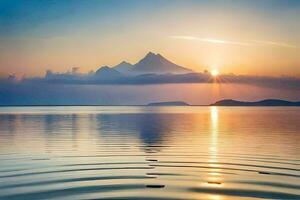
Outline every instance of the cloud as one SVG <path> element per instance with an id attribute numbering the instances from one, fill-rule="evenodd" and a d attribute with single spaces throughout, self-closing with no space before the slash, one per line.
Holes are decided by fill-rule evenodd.
<path id="1" fill-rule="evenodd" d="M 252 42 L 257 44 L 266 45 L 281 47 L 288 48 L 297 48 L 297 46 L 291 44 L 280 42 L 269 41 L 257 40 L 252 40 Z"/>
<path id="2" fill-rule="evenodd" d="M 164 75 L 157 75 L 151 74 L 107 80 L 86 78 L 76 79 L 68 77 L 60 77 L 60 79 L 35 78 L 31 79 L 24 79 L 18 82 L 7 80 L 0 80 L 0 105 L 95 105 L 99 104 L 104 105 L 130 105 L 145 104 L 150 102 L 178 100 L 190 100 L 199 104 L 205 102 L 208 104 L 213 102 L 212 98 L 234 98 L 238 99 L 253 98 L 261 99 L 266 98 L 278 98 L 294 100 L 299 100 L 300 96 L 300 78 L 286 77 L 269 77 L 251 76 L 229 75 L 220 75 L 216 81 L 208 73 L 189 73 L 191 74 L 172 75 L 168 74 Z M 211 93 L 213 86 L 217 86 L 223 92 L 215 96 Z"/>
<path id="3" fill-rule="evenodd" d="M 188 40 L 192 40 L 196 41 L 209 43 L 216 44 L 221 44 L 238 45 L 247 46 L 252 45 L 251 43 L 241 42 L 236 41 L 224 40 L 213 38 L 202 38 L 190 36 L 170 36 L 170 38 L 175 39 Z"/>
<path id="4" fill-rule="evenodd" d="M 231 85 L 247 88 L 250 86 L 255 86 L 256 90 L 269 90 L 276 91 L 277 96 L 285 98 L 287 93 L 291 99 L 300 98 L 300 78 L 292 77 L 251 76 L 247 75 L 221 74 L 216 77 L 212 77 L 210 73 L 206 72 L 201 73 L 171 74 L 155 74 L 129 75 L 124 75 L 120 73 L 116 76 L 109 73 L 108 67 L 104 67 L 106 73 L 79 73 L 77 67 L 71 70 L 63 73 L 54 72 L 47 70 L 45 77 L 24 78 L 19 80 L 14 74 L 5 79 L 0 79 L 0 105 L 79 105 L 108 104 L 142 104 L 161 99 L 165 101 L 169 99 L 183 99 L 190 95 L 191 90 L 185 91 L 187 93 L 179 97 L 171 96 L 177 92 L 165 90 L 160 93 L 153 92 L 151 88 L 161 88 L 170 87 L 177 91 L 183 85 L 201 85 L 207 88 L 211 88 L 212 84 L 222 87 L 223 92 L 225 87 L 230 89 Z M 241 97 L 253 95 L 245 88 L 246 94 L 240 95 Z M 274 93 L 271 93 L 263 97 L 271 98 Z M 211 92 L 207 89 L 205 93 Z M 202 97 L 206 99 L 212 97 Z M 232 98 L 231 95 L 226 98 Z"/>
<path id="5" fill-rule="evenodd" d="M 190 40 L 208 43 L 214 44 L 229 45 L 249 46 L 272 46 L 286 48 L 297 48 L 297 46 L 290 44 L 282 42 L 271 41 L 261 40 L 256 40 L 238 41 L 226 40 L 222 39 L 212 38 L 204 38 L 192 36 L 187 36 L 173 35 L 175 36 L 170 36 L 168 37 L 172 39 L 183 40 Z"/>
<path id="6" fill-rule="evenodd" d="M 151 74 L 134 75 L 130 76 L 121 74 L 121 72 L 119 76 L 108 76 L 108 74 L 103 75 L 95 73 L 75 73 L 71 72 L 61 73 L 55 73 L 48 70 L 45 77 L 40 78 L 40 77 L 24 79 L 16 83 L 20 84 L 25 83 L 33 83 L 37 85 L 42 84 L 79 85 L 148 85 L 167 84 L 190 83 L 214 83 L 225 84 L 230 83 L 255 85 L 261 87 L 284 89 L 300 90 L 300 78 L 294 77 L 283 77 L 261 76 L 245 75 L 223 74 L 220 75 L 216 78 L 212 77 L 209 72 L 197 73 L 175 74 L 157 74 L 149 73 Z M 10 76 L 8 79 L 0 80 L 0 82 L 5 83 L 9 82 L 13 83 Z"/>

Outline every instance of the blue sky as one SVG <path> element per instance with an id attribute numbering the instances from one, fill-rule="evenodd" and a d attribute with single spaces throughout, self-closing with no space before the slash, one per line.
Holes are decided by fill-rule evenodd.
<path id="1" fill-rule="evenodd" d="M 26 1 L 18 0 L 8 0 L 0 1 L 0 9 L 1 29 L 1 36 L 30 36 L 30 34 L 38 34 L 43 35 L 49 32 L 55 35 L 55 31 L 63 31 L 71 28 L 75 29 L 78 27 L 84 26 L 85 23 L 99 25 L 108 21 L 112 22 L 126 21 L 126 13 L 128 17 L 133 12 L 144 12 L 147 10 L 157 9 L 161 6 L 156 3 L 148 3 L 145 1 L 119 1 L 111 0 L 113 1 L 91 0 L 86 1 L 76 0 L 69 1 L 51 0 L 47 1 L 43 0 L 30 0 Z"/>
<path id="2" fill-rule="evenodd" d="M 167 15 L 169 11 L 177 7 L 184 9 L 195 8 L 202 12 L 205 9 L 210 10 L 245 9 L 249 10 L 253 9 L 262 12 L 265 17 L 276 15 L 278 11 L 287 10 L 291 12 L 295 12 L 299 11 L 300 5 L 300 1 L 296 0 L 256 0 L 252 1 L 238 0 L 209 0 L 187 1 L 154 0 L 150 1 L 132 0 L 89 0 L 85 1 L 79 0 L 64 1 L 60 0 L 0 0 L 0 15 L 1 37 L 22 36 L 30 36 L 30 34 L 36 34 L 41 36 L 50 32 L 53 34 L 58 31 L 63 31 L 69 29 L 75 29 L 82 26 L 87 23 L 90 24 L 100 25 L 108 21 L 111 23 L 134 23 L 139 20 L 136 15 L 140 16 L 145 20 L 150 19 L 156 15 L 163 12 Z"/>

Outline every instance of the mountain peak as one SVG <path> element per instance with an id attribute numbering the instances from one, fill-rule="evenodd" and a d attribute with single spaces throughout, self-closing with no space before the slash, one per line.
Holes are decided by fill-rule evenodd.
<path id="1" fill-rule="evenodd" d="M 123 61 L 122 62 L 117 65 L 117 66 L 120 65 L 131 65 L 129 62 Z"/>
<path id="2" fill-rule="evenodd" d="M 109 68 L 106 64 L 105 66 L 101 66 L 97 71 L 99 70 L 103 70 L 110 69 L 110 66 Z"/>
<path id="3" fill-rule="evenodd" d="M 155 56 L 156 54 L 150 51 L 146 54 L 146 58 L 148 56 Z"/>
<path id="4" fill-rule="evenodd" d="M 146 54 L 145 58 L 146 57 L 151 57 L 164 58 L 165 59 L 165 57 L 164 57 L 159 53 L 154 53 L 150 51 Z"/>
<path id="5" fill-rule="evenodd" d="M 194 72 L 191 70 L 175 64 L 164 57 L 160 54 L 158 53 L 156 54 L 150 51 L 138 62 L 134 65 L 131 64 L 125 61 L 123 61 L 119 64 L 111 68 L 126 75 L 137 75 L 153 73 L 154 74 L 182 74 Z"/>
<path id="6" fill-rule="evenodd" d="M 133 65 L 125 61 L 122 61 L 121 63 L 113 67 L 113 69 L 114 69 L 124 74 L 128 74 L 131 69 L 133 66 Z"/>
<path id="7" fill-rule="evenodd" d="M 191 70 L 175 64 L 164 57 L 160 54 L 156 54 L 152 52 L 148 52 L 146 56 L 137 63 L 135 64 L 131 70 L 132 73 L 139 74 L 151 73 L 160 74 L 164 74 L 168 73 L 179 74 L 189 73 L 193 71 Z"/>
<path id="8" fill-rule="evenodd" d="M 114 69 L 107 66 L 103 66 L 101 67 L 95 72 L 95 76 L 98 77 L 102 78 L 103 79 L 111 79 L 116 78 L 122 76 L 122 74 L 118 71 Z"/>
<path id="9" fill-rule="evenodd" d="M 158 53 L 156 54 L 152 52 L 148 52 L 145 57 L 140 60 L 137 64 L 143 62 L 156 62 L 152 64 L 160 64 L 165 63 L 172 64 L 176 65 L 175 64 L 168 60 L 160 54 Z"/>

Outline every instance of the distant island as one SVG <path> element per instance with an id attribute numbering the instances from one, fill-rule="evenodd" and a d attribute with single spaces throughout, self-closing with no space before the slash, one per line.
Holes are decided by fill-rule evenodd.
<path id="1" fill-rule="evenodd" d="M 189 106 L 189 104 L 185 102 L 181 101 L 172 101 L 168 102 L 156 102 L 147 104 L 147 106 Z"/>
<path id="2" fill-rule="evenodd" d="M 213 104 L 210 105 L 213 106 L 300 106 L 300 102 L 293 102 L 284 100 L 276 99 L 267 99 L 259 101 L 252 102 L 248 102 L 240 101 L 230 99 L 226 99 L 224 100 L 220 100 Z"/>
<path id="3" fill-rule="evenodd" d="M 259 101 L 251 102 L 243 101 L 239 101 L 231 99 L 223 99 L 225 100 L 221 100 L 207 106 L 300 106 L 300 101 L 298 102 L 293 102 L 285 100 L 277 99 L 267 99 Z M 200 105 L 192 105 L 187 103 L 183 101 L 169 101 L 167 102 L 155 102 L 147 104 L 147 106 L 202 106 Z M 204 106 L 206 105 L 201 105 Z"/>
<path id="4" fill-rule="evenodd" d="M 20 107 L 25 106 L 31 107 L 32 106 L 246 106 L 296 106 L 300 106 L 300 101 L 296 102 L 278 99 L 266 99 L 258 101 L 251 102 L 234 100 L 232 99 L 224 99 L 211 104 L 202 104 L 200 105 L 190 104 L 183 101 L 174 101 L 154 102 L 146 104 L 138 104 L 134 105 L 130 104 L 81 104 L 19 104 L 3 105 L 2 106 L 0 102 L 0 107 L 12 107 L 16 106 Z"/>

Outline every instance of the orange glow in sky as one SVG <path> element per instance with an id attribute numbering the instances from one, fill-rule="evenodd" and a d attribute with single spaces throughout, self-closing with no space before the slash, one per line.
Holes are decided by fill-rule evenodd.
<path id="1" fill-rule="evenodd" d="M 0 76 L 7 75 L 13 73 L 29 76 L 44 75 L 47 69 L 61 72 L 65 72 L 73 67 L 79 67 L 81 72 L 88 72 L 104 65 L 113 66 L 125 61 L 135 64 L 149 51 L 159 53 L 175 63 L 198 72 L 209 70 L 211 66 L 217 66 L 222 73 L 281 76 L 281 75 L 296 76 L 300 77 L 300 28 L 299 24 L 300 12 L 300 4 L 290 5 L 284 1 L 280 3 L 271 1 L 216 1 L 177 1 L 156 3 L 151 1 L 139 1 L 135 3 L 121 2 L 118 7 L 110 1 L 99 1 L 84 3 L 72 4 L 72 1 L 46 6 L 52 1 L 45 2 L 46 11 L 41 13 L 39 5 L 18 5 L 19 12 L 15 11 L 13 6 L 7 7 L 7 11 L 0 13 L 0 17 L 3 26 L 0 32 Z M 74 15 L 67 15 L 70 7 L 77 10 Z"/>

